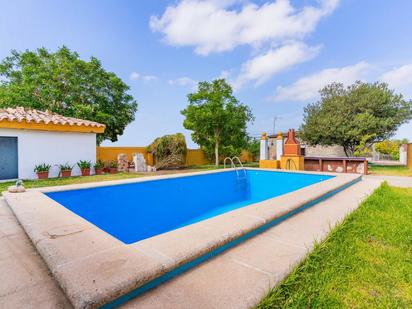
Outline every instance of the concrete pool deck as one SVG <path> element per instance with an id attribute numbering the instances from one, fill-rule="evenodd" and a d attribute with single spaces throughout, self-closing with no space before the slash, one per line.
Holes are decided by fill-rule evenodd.
<path id="1" fill-rule="evenodd" d="M 88 292 L 95 296 L 102 297 L 101 293 L 105 293 L 107 290 L 100 290 L 101 286 L 99 281 L 105 280 L 110 282 L 111 284 L 116 283 L 116 278 L 129 278 L 133 277 L 135 281 L 139 277 L 135 277 L 136 273 L 136 265 L 144 266 L 147 271 L 142 273 L 140 268 L 140 273 L 142 277 L 147 276 L 146 279 L 153 275 L 149 272 L 153 270 L 153 266 L 149 260 L 153 260 L 157 261 L 154 266 L 154 269 L 160 265 L 165 268 L 160 271 L 163 271 L 169 267 L 176 265 L 177 261 L 187 258 L 187 257 L 192 258 L 190 254 L 194 250 L 190 247 L 196 246 L 196 241 L 199 241 L 199 239 L 205 239 L 204 237 L 213 237 L 211 238 L 205 238 L 208 239 L 212 239 L 217 235 L 211 232 L 211 227 L 207 225 L 203 226 L 202 232 L 198 231 L 195 235 L 194 239 L 190 242 L 183 244 L 178 251 L 175 257 L 171 258 L 173 249 L 172 246 L 176 247 L 177 242 L 182 239 L 182 231 L 174 235 L 175 239 L 172 243 L 168 242 L 171 240 L 166 238 L 160 239 L 152 246 L 143 245 L 138 243 L 131 245 L 135 249 L 132 251 L 137 251 L 140 253 L 132 258 L 125 253 L 125 249 L 120 248 L 125 245 L 118 246 L 112 242 L 113 247 L 105 248 L 104 246 L 100 247 L 101 243 L 99 241 L 95 242 L 92 241 L 86 244 L 92 248 L 83 247 L 81 239 L 87 239 L 89 242 L 94 236 L 93 231 L 82 225 L 85 222 L 77 222 L 73 225 L 65 225 L 61 226 L 62 221 L 58 220 L 55 225 L 60 227 L 58 228 L 52 228 L 48 227 L 44 230 L 42 232 L 36 231 L 35 225 L 40 225 L 45 224 L 44 228 L 48 223 L 50 226 L 50 221 L 46 220 L 42 222 L 42 213 L 41 209 L 32 209 L 37 212 L 40 211 L 39 215 L 31 211 L 28 208 L 24 209 L 23 208 L 17 211 L 18 213 L 20 210 L 20 216 L 23 212 L 27 214 L 33 219 L 31 223 L 30 222 L 22 223 L 29 235 L 31 234 L 31 238 L 37 239 L 38 242 L 34 241 L 39 252 L 43 251 L 42 255 L 45 259 L 50 269 L 56 268 L 53 273 L 61 285 L 62 276 L 59 279 L 59 274 L 62 275 L 61 268 L 65 269 L 67 267 L 66 271 L 73 273 L 71 274 L 65 274 L 68 278 L 69 280 L 73 280 L 73 284 L 79 284 L 79 289 L 85 287 L 89 282 L 96 290 L 88 290 L 81 294 L 76 294 L 82 299 L 89 297 Z M 211 282 L 206 281 L 199 285 L 199 289 L 203 289 L 202 285 L 213 285 L 213 278 L 218 277 L 226 272 L 220 273 L 219 268 L 210 269 L 210 266 L 217 261 L 221 261 L 228 260 L 228 254 L 232 254 L 241 248 L 245 248 L 244 246 L 256 241 L 262 242 L 263 240 L 268 238 L 271 239 L 270 237 L 263 237 L 265 233 L 269 232 L 269 229 L 267 232 L 245 242 L 234 248 L 229 250 L 225 253 L 220 255 L 188 272 L 157 288 L 143 295 L 129 303 L 128 306 L 132 306 L 136 301 L 138 305 L 143 307 L 148 306 L 159 307 L 160 304 L 163 307 L 168 304 L 163 304 L 161 300 L 168 302 L 168 296 L 164 299 L 165 296 L 158 296 L 153 297 L 159 301 L 157 303 L 153 303 L 153 298 L 151 298 L 152 293 L 156 293 L 162 290 L 163 292 L 163 287 L 170 286 L 171 283 L 182 282 L 179 280 L 195 280 L 193 279 L 186 279 L 191 275 L 198 272 L 201 269 L 209 269 L 206 273 L 203 273 L 204 279 L 210 277 Z M 229 272 L 234 271 L 233 275 L 230 279 L 233 286 L 228 290 L 250 297 L 257 295 L 251 289 L 250 295 L 244 295 L 245 291 L 242 292 L 242 289 L 238 289 L 237 287 L 243 285 L 242 280 L 235 279 L 244 273 L 247 279 L 253 283 L 253 286 L 258 287 L 263 291 L 267 291 L 268 288 L 277 282 L 282 276 L 277 275 L 273 277 L 268 281 L 266 277 L 271 275 L 272 271 L 268 268 L 268 269 L 261 268 L 268 273 L 264 276 L 262 278 L 261 274 L 247 274 L 248 272 L 244 270 L 244 268 L 253 269 L 254 267 L 261 269 L 257 266 L 253 266 L 253 262 L 254 261 L 250 262 L 250 255 L 248 258 L 248 253 L 252 249 L 244 249 L 243 255 L 244 253 L 243 261 L 241 255 L 236 257 L 236 265 L 232 265 L 224 264 L 228 267 L 223 268 Z M 279 253 L 285 252 L 278 257 L 274 252 L 266 252 L 266 254 L 254 254 L 251 256 L 258 260 L 259 258 L 266 262 L 267 266 L 265 267 L 270 267 L 270 264 L 279 265 L 279 272 L 284 266 L 282 262 L 282 256 L 285 258 L 283 260 L 288 260 L 291 255 L 300 258 L 304 256 L 310 246 L 301 251 L 301 248 L 296 248 L 292 245 L 292 249 L 288 247 L 281 246 L 282 241 L 276 242 Z M 290 222 L 296 218 L 298 218 L 312 211 L 312 209 L 318 209 L 321 204 L 330 202 L 338 196 L 343 196 L 343 199 L 348 200 L 346 199 L 350 198 L 346 204 L 350 204 L 348 210 L 351 207 L 356 207 L 359 201 L 355 196 L 349 198 L 347 195 L 348 191 L 357 188 L 364 193 L 366 187 L 363 186 L 373 183 L 377 185 L 381 182 L 378 180 L 373 180 L 365 182 L 364 181 L 353 186 L 339 193 L 327 200 L 291 218 L 277 226 L 271 228 L 270 230 L 274 229 L 281 226 L 289 225 Z M 178 293 L 176 294 L 173 292 L 172 294 L 176 296 L 175 302 L 176 303 L 170 302 L 175 305 L 170 307 L 189 307 L 190 301 L 195 301 L 190 296 L 184 297 L 179 299 L 178 295 L 183 295 Z M 211 299 L 207 297 L 207 293 L 203 290 L 197 295 L 201 298 L 204 297 L 203 301 L 207 303 L 202 304 L 201 299 L 197 299 L 199 306 L 196 307 L 210 308 L 216 308 L 211 302 L 209 306 L 206 301 Z M 234 238 L 236 233 L 235 233 L 238 228 L 239 227 L 233 226 L 234 218 L 229 218 L 229 217 L 221 222 L 222 226 L 218 224 L 216 227 L 225 228 L 230 227 L 230 222 L 232 222 L 233 231 L 229 232 Z M 80 272 L 85 271 L 94 276 L 93 278 L 89 278 L 91 282 L 87 281 L 82 281 L 77 279 L 87 279 L 85 275 Z M 324 221 L 322 217 L 321 222 L 312 221 L 313 229 L 317 226 L 325 227 L 322 222 Z M 96 255 L 100 260 L 102 254 L 107 256 L 107 260 L 103 259 L 95 265 L 92 260 L 96 261 Z M 332 212 L 328 215 L 334 215 L 334 212 L 331 210 L 336 206 L 332 206 L 322 210 L 327 213 Z M 219 298 L 227 304 L 232 302 L 224 295 Z M 266 246 L 260 245 L 258 243 L 253 251 L 260 252 L 259 248 L 263 249 Z M 94 252 L 86 256 L 78 257 L 78 254 L 82 254 L 89 250 Z M 67 255 L 68 252 L 62 255 L 59 255 L 64 251 L 64 247 L 69 248 L 71 253 L 72 254 Z M 191 284 L 189 284 L 185 287 L 189 290 L 192 286 L 194 290 L 192 292 L 196 294 L 196 287 Z M 309 237 L 312 234 L 310 229 L 309 232 L 301 236 Z M 73 303 L 73 294 L 71 295 L 67 294 L 67 285 L 66 288 L 66 293 Z M 300 228 L 295 231 L 295 233 L 303 233 L 302 228 Z M 239 301 L 245 298 L 243 298 L 238 296 L 232 300 L 234 301 L 239 297 Z M 226 281 L 225 276 L 221 277 L 222 283 Z M 117 271 L 122 269 L 122 273 L 120 277 Z M 83 306 L 78 303 L 74 303 L 75 306 L 80 307 Z M 133 272 L 129 277 L 127 273 L 129 270 Z M 283 273 L 287 274 L 287 270 L 283 269 Z M 190 234 L 197 231 L 190 230 Z M 55 246 L 56 243 L 60 243 L 62 245 Z M 117 281 L 117 283 L 124 283 L 124 281 Z M 224 293 L 225 288 L 219 292 Z M 237 307 L 235 301 L 233 306 L 233 307 Z M 257 223 L 252 222 L 252 227 Z M 310 240 L 313 241 L 314 237 L 310 237 Z M 212 234 L 211 236 L 207 235 L 204 235 L 204 233 L 208 234 Z M 243 264 L 241 263 L 245 264 L 242 267 L 238 266 Z M 266 213 L 261 213 L 261 215 L 266 215 Z M 112 252 L 108 256 L 107 252 Z M 256 215 L 256 210 L 255 208 L 254 215 Z M 198 246 L 194 249 L 199 250 Z M 224 288 L 221 284 L 220 289 Z M 289 241 L 287 238 L 283 241 Z M 249 304 L 246 302 L 241 302 L 245 304 Z M 50 243 L 54 243 L 51 247 Z M 141 263 L 143 262 L 147 262 L 147 264 Z M 69 286 L 69 288 L 73 288 L 73 286 Z M 340 212 L 337 210 L 336 214 Z M 238 269 L 240 272 L 236 273 Z M 250 279 L 247 277 L 251 275 Z M 308 220 L 303 220 L 303 222 L 307 221 Z M 35 191 L 31 192 L 35 194 Z M 105 240 L 104 243 L 108 243 Z M 210 242 L 206 244 L 210 245 Z M 46 251 L 45 248 L 49 248 Z M 147 259 L 148 256 L 151 259 Z M 247 264 L 251 262 L 251 265 Z M 260 282 L 256 282 L 257 279 Z M 217 290 L 213 291 L 217 293 Z M 322 212 L 320 215 L 323 216 Z M 45 254 L 48 252 L 49 255 Z M 49 250 L 52 248 L 54 250 Z M 180 306 L 178 304 L 180 301 Z M 364 197 L 364 194 L 361 196 Z M 249 223 L 250 217 L 248 221 Z M 58 240 L 57 242 L 54 240 Z M 192 305 L 196 303 L 192 303 Z M 274 262 L 279 261 L 281 262 Z M 272 245 L 273 248 L 273 242 Z"/>

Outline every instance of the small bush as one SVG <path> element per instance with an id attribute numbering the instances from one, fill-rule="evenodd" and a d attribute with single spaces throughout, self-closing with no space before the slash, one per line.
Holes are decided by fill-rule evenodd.
<path id="1" fill-rule="evenodd" d="M 100 169 L 104 168 L 105 165 L 103 161 L 99 160 L 94 164 L 94 168 L 96 169 Z"/>
<path id="2" fill-rule="evenodd" d="M 91 167 L 91 162 L 86 160 L 79 160 L 77 163 L 77 164 L 81 170 L 88 169 L 92 168 Z"/>
<path id="3" fill-rule="evenodd" d="M 156 160 L 156 165 L 157 169 L 160 169 L 170 167 L 176 167 L 185 166 L 186 162 L 187 147 L 184 135 L 179 133 L 172 135 L 166 135 L 162 137 L 156 138 L 152 144 L 148 146 L 148 150 L 153 154 Z"/>
<path id="4" fill-rule="evenodd" d="M 42 164 L 40 164 L 35 166 L 34 171 L 35 173 L 48 172 L 50 170 L 51 166 L 51 165 L 44 163 Z"/>
<path id="5" fill-rule="evenodd" d="M 389 155 L 394 160 L 399 160 L 400 154 L 399 149 L 402 144 L 408 143 L 408 140 L 404 139 L 405 140 L 385 140 L 381 142 L 375 144 L 375 150 L 380 153 Z"/>
<path id="6" fill-rule="evenodd" d="M 117 168 L 118 167 L 118 163 L 115 161 L 110 161 L 108 165 L 110 169 L 111 168 Z"/>
<path id="7" fill-rule="evenodd" d="M 73 167 L 68 164 L 70 163 L 66 163 L 64 164 L 60 164 L 58 165 L 60 169 L 60 171 L 71 171 Z"/>

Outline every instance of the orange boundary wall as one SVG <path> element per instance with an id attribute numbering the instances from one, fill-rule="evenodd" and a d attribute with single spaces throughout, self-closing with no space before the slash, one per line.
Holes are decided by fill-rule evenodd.
<path id="1" fill-rule="evenodd" d="M 132 155 L 135 153 L 142 153 L 148 165 L 153 165 L 153 156 L 146 151 L 146 147 L 96 147 L 96 156 L 97 160 L 100 160 L 105 162 L 112 161 L 117 161 L 117 158 L 118 154 L 123 154 L 127 155 L 128 161 L 132 161 Z"/>
<path id="2" fill-rule="evenodd" d="M 412 169 L 412 143 L 409 143 L 407 146 L 407 165 L 409 169 Z"/>
<path id="3" fill-rule="evenodd" d="M 142 153 L 148 165 L 153 165 L 154 163 L 153 156 L 147 152 L 146 147 L 96 147 L 96 159 L 101 160 L 105 162 L 112 161 L 117 161 L 117 156 L 122 153 L 127 155 L 129 161 L 132 161 L 132 153 Z M 206 157 L 204 151 L 200 149 L 188 149 L 186 159 L 186 166 L 197 165 L 202 165 L 211 163 Z M 246 151 L 242 151 L 240 158 L 242 162 L 253 162 L 253 158 L 251 154 Z"/>

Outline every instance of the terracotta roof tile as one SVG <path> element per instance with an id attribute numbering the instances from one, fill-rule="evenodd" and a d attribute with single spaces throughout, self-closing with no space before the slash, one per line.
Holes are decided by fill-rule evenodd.
<path id="1" fill-rule="evenodd" d="M 42 123 L 47 124 L 51 123 L 57 125 L 64 125 L 68 124 L 71 126 L 103 127 L 106 125 L 99 123 L 95 122 L 76 118 L 68 117 L 63 116 L 49 111 L 42 111 L 34 109 L 29 109 L 21 107 L 16 108 L 12 108 L 0 109 L 0 121 L 7 120 L 11 122 L 17 121 L 18 122 L 22 122 L 24 121 L 28 123 L 33 122 L 38 124 Z"/>

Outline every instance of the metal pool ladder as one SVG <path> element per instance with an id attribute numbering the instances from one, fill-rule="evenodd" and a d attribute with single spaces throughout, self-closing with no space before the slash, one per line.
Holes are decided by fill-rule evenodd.
<path id="1" fill-rule="evenodd" d="M 243 165 L 239 157 L 235 156 L 231 158 L 230 157 L 226 157 L 224 160 L 224 170 L 226 167 L 226 163 L 228 159 L 232 165 L 230 167 L 235 169 L 236 173 L 239 179 L 239 171 L 234 161 L 237 160 L 243 172 L 244 177 L 248 176 L 247 175 L 246 170 Z"/>

